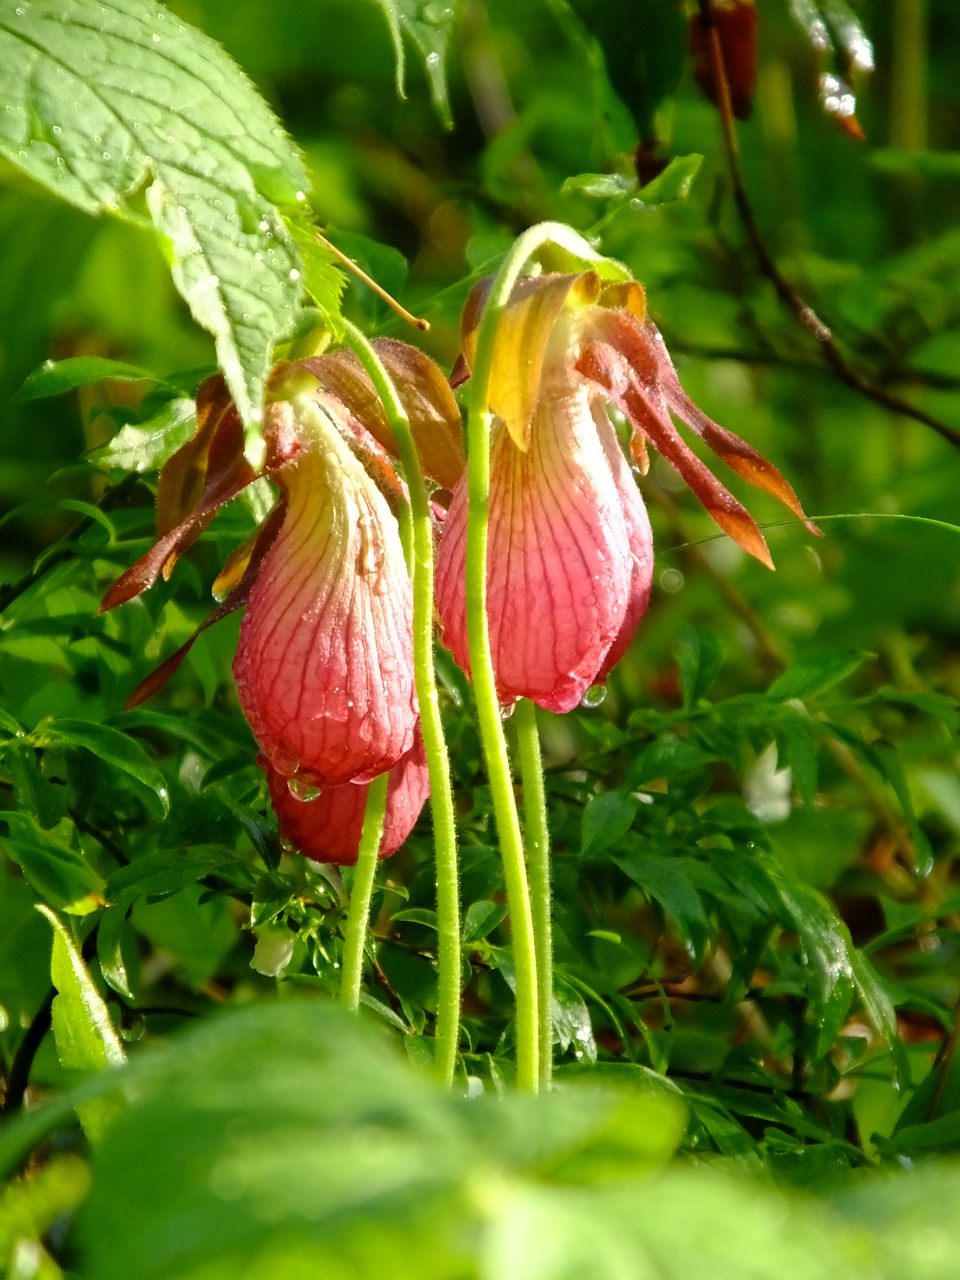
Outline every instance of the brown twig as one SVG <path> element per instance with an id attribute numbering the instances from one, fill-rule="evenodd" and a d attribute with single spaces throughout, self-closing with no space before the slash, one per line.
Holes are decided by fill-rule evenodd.
<path id="1" fill-rule="evenodd" d="M 424 318 L 415 316 L 405 308 L 395 299 L 352 259 L 338 248 L 318 231 L 315 231 L 316 237 L 321 246 L 335 258 L 338 263 L 350 272 L 364 284 L 405 322 L 421 331 L 430 331 L 430 323 Z"/>
<path id="2" fill-rule="evenodd" d="M 729 86 L 720 38 L 713 18 L 711 0 L 699 0 L 700 16 L 706 30 L 714 76 L 723 138 L 736 206 L 762 272 L 773 285 L 778 297 L 795 315 L 816 340 L 825 360 L 840 380 L 856 391 L 891 411 L 927 425 L 956 447 L 960 448 L 960 431 L 931 414 L 877 385 L 852 365 L 835 340 L 830 329 L 793 285 L 780 271 L 763 237 L 746 188 L 741 164 Z"/>

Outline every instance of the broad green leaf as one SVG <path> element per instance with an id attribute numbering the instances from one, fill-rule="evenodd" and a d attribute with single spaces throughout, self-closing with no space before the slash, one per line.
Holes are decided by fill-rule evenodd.
<path id="1" fill-rule="evenodd" d="M 16 719 L 8 712 L 4 708 L 0 707 L 0 731 L 16 737 L 22 734 L 22 727 Z"/>
<path id="2" fill-rule="evenodd" d="M 566 1052 L 572 1045 L 576 1059 L 595 1063 L 597 1059 L 597 1047 L 588 1008 L 581 994 L 557 971 L 554 977 L 553 999 L 551 1013 L 554 1043 L 559 1044 L 561 1051 Z"/>
<path id="3" fill-rule="evenodd" d="M 58 396 L 74 389 L 90 385 L 106 379 L 129 381 L 145 381 L 175 389 L 154 374 L 137 366 L 100 357 L 76 357 L 58 361 L 47 360 L 29 376 L 12 399 L 13 404 Z M 2 28 L 0 28 L 0 51 L 2 51 Z"/>
<path id="4" fill-rule="evenodd" d="M 626 197 L 636 190 L 636 179 L 627 177 L 617 173 L 606 174 L 596 173 L 582 173 L 567 178 L 562 185 L 561 192 L 581 194 L 592 198 L 609 200 Z"/>
<path id="5" fill-rule="evenodd" d="M 724 655 L 721 644 L 713 631 L 702 627 L 686 631 L 681 637 L 675 652 L 680 673 L 681 687 L 684 707 L 689 709 L 696 706 L 698 702 L 708 694 L 722 666 Z"/>
<path id="6" fill-rule="evenodd" d="M 435 910 L 423 908 L 410 908 L 401 910 L 391 915 L 391 921 L 407 922 L 421 925 L 436 931 L 437 927 L 437 914 Z"/>
<path id="7" fill-rule="evenodd" d="M 797 662 L 773 682 L 768 691 L 770 697 L 786 700 L 791 698 L 806 699 L 817 696 L 841 681 L 858 669 L 869 655 L 862 653 L 842 653 L 832 652 Z"/>
<path id="8" fill-rule="evenodd" d="M 248 446 L 258 437 L 272 344 L 292 328 L 301 292 L 299 258 L 276 207 L 302 201 L 308 180 L 301 159 L 261 97 L 218 45 L 158 4 L 134 0 L 24 0 L 0 10 L 0 74 L 6 108 L 0 115 L 0 153 L 56 194 L 91 214 L 108 213 L 156 230 L 177 286 L 197 321 L 214 335 L 221 367 L 248 431 Z"/>
<path id="9" fill-rule="evenodd" d="M 910 789 L 899 753 L 892 743 L 880 740 L 870 746 L 869 757 L 879 769 L 894 791 L 900 804 L 914 843 L 914 856 L 917 873 L 922 877 L 928 876 L 934 865 L 933 853 L 929 840 L 918 822 L 912 800 Z"/>
<path id="10" fill-rule="evenodd" d="M 42 722 L 31 736 L 37 746 L 45 748 L 82 747 L 105 763 L 124 772 L 143 785 L 155 800 L 153 807 L 156 817 L 163 818 L 169 803 L 165 779 L 138 742 L 121 732 L 105 725 L 80 720 L 61 719 Z"/>
<path id="11" fill-rule="evenodd" d="M 583 857 L 592 857 L 619 844 L 630 829 L 639 809 L 639 802 L 632 796 L 619 791 L 609 791 L 590 798 L 583 813 L 581 843 Z"/>
<path id="12" fill-rule="evenodd" d="M 10 775 L 18 808 L 35 816 L 40 827 L 48 829 L 56 825 L 64 815 L 64 805 L 60 789 L 56 790 L 41 772 L 36 751 L 27 743 L 21 740 L 13 740 L 0 745 L 0 754 Z"/>
<path id="13" fill-rule="evenodd" d="M 40 897 L 59 910 L 78 915 L 88 914 L 102 905 L 104 893 L 104 881 L 69 841 L 73 831 L 72 824 L 64 822 L 61 828 L 47 832 L 40 830 L 34 818 L 26 813 L 4 812 L 0 818 L 7 825 L 9 836 L 0 839 L 0 847 L 22 870 L 27 880 Z"/>
<path id="14" fill-rule="evenodd" d="M 687 155 L 673 159 L 663 172 L 639 189 L 636 195 L 636 199 L 646 205 L 656 205 L 687 198 L 694 179 L 703 161 L 703 155 L 692 153 Z"/>
<path id="15" fill-rule="evenodd" d="M 405 97 L 405 52 L 401 35 L 406 34 L 413 42 L 424 60 L 424 66 L 434 105 L 444 125 L 449 128 L 452 124 L 445 69 L 446 57 L 451 38 L 457 26 L 465 0 L 376 0 L 384 13 L 393 43 L 396 68 L 397 91 L 400 97 Z"/>
<path id="16" fill-rule="evenodd" d="M 52 1026 L 60 1063 L 67 1070 L 94 1072 L 121 1065 L 125 1060 L 125 1055 L 106 1006 L 90 975 L 79 951 L 66 928 L 53 911 L 41 904 L 36 908 L 48 919 L 54 931 L 51 971 L 51 980 L 58 993 L 52 1005 Z M 78 1116 L 89 1139 L 94 1143 L 102 1137 L 118 1105 L 115 1101 L 97 1100 L 78 1105 Z"/>
<path id="17" fill-rule="evenodd" d="M 187 398 L 177 398 L 168 402 L 144 423 L 124 425 L 108 443 L 87 453 L 87 460 L 97 466 L 136 472 L 142 472 L 157 469 L 194 435 L 196 427 L 196 405 L 194 400 Z"/>
<path id="18" fill-rule="evenodd" d="M 235 858 L 231 851 L 218 846 L 195 846 L 188 851 L 178 850 L 157 851 L 141 857 L 112 873 L 106 882 L 106 892 L 111 900 L 118 901 L 131 893 L 141 896 L 158 897 L 175 893 L 201 879 Z"/>
<path id="19" fill-rule="evenodd" d="M 690 877 L 688 868 L 681 864 L 681 860 L 665 855 L 637 853 L 612 859 L 631 880 L 658 902 L 674 923 L 691 958 L 697 964 L 703 957 L 709 936 L 709 922 L 699 895 Z"/>
<path id="20" fill-rule="evenodd" d="M 851 949 L 851 956 L 853 980 L 865 1012 L 873 1025 L 893 1053 L 899 1075 L 906 1081 L 910 1078 L 899 1033 L 895 1009 L 891 1000 L 870 960 L 856 949 Z"/>
<path id="21" fill-rule="evenodd" d="M 812 1019 L 815 1027 L 814 1056 L 820 1058 L 828 1052 L 847 1016 L 854 988 L 854 957 L 849 931 L 828 900 L 817 891 L 799 881 L 775 873 L 773 878 L 790 923 L 799 938 L 808 975 Z"/>
<path id="22" fill-rule="evenodd" d="M 121 948 L 122 936 L 127 917 L 136 895 L 129 893 L 120 898 L 115 904 L 104 910 L 97 927 L 97 959 L 104 979 L 110 987 L 127 1000 L 134 1000 Z"/>
<path id="23" fill-rule="evenodd" d="M 471 903 L 464 914 L 462 930 L 463 945 L 468 946 L 484 940 L 503 920 L 507 913 L 506 906 L 488 900 L 481 900 Z"/>

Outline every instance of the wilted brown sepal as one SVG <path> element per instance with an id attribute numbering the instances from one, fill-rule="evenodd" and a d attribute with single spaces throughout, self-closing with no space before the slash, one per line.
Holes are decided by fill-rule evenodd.
<path id="1" fill-rule="evenodd" d="M 285 505 L 282 501 L 271 513 L 252 541 L 244 544 L 247 551 L 245 566 L 235 588 L 213 611 L 184 643 L 141 682 L 125 701 L 125 709 L 129 710 L 143 703 L 160 690 L 178 669 L 200 635 L 210 627 L 247 603 L 250 591 L 265 555 L 280 529 L 285 511 Z M 224 577 L 221 573 L 218 583 Z"/>
<path id="2" fill-rule="evenodd" d="M 447 490 L 455 485 L 465 465 L 460 414 L 449 385 L 437 365 L 419 349 L 394 339 L 380 339 L 372 343 L 393 383 L 408 418 L 424 472 Z M 349 411 L 391 455 L 398 457 L 397 444 L 378 395 L 370 379 L 354 352 L 342 349 L 332 353 L 303 360 L 299 363 L 316 377 L 325 388 L 334 393 Z"/>

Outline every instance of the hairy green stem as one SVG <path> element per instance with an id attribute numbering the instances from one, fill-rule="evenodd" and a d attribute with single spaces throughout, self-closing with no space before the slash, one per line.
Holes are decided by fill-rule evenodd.
<path id="1" fill-rule="evenodd" d="M 585 258 L 596 256 L 584 240 L 563 224 L 541 223 L 520 236 L 500 266 L 488 294 L 478 330 L 468 406 L 469 455 L 466 566 L 466 619 L 471 671 L 481 737 L 499 839 L 511 921 L 516 982 L 517 1082 L 521 1089 L 537 1092 L 540 1080 L 540 1009 L 534 924 L 524 851 L 492 662 L 487 613 L 487 574 L 491 432 L 490 385 L 496 332 L 513 289 L 532 255 L 547 244 L 557 245 Z"/>
<path id="2" fill-rule="evenodd" d="M 385 771 L 370 782 L 357 862 L 349 904 L 343 951 L 340 1004 L 351 1011 L 357 1011 L 359 1007 L 362 982 L 364 946 L 367 932 L 371 899 L 379 858 L 379 852 L 385 817 L 388 775 Z"/>
<path id="3" fill-rule="evenodd" d="M 552 1079 L 553 1059 L 553 945 L 550 849 L 543 767 L 537 725 L 535 704 L 522 698 L 517 704 L 514 721 L 523 792 L 525 844 L 532 906 L 539 1006 L 539 1063 L 541 1088 L 549 1088 Z"/>
<path id="4" fill-rule="evenodd" d="M 434 548 L 428 496 L 417 450 L 405 411 L 394 386 L 374 348 L 355 326 L 347 323 L 346 337 L 375 385 L 397 442 L 408 490 L 413 538 L 413 635 L 416 684 L 430 783 L 435 852 L 438 931 L 438 1000 L 435 1065 L 438 1076 L 447 1086 L 452 1083 L 458 1051 L 461 990 L 460 906 L 456 830 L 449 757 L 444 736 L 434 662 L 433 629 Z"/>

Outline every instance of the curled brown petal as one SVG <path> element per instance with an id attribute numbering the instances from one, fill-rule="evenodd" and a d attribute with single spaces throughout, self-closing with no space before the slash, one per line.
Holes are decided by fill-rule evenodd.
<path id="1" fill-rule="evenodd" d="M 635 321 L 625 312 L 597 311 L 591 319 L 590 336 L 584 341 L 576 366 L 583 375 L 595 381 L 627 416 L 636 429 L 646 435 L 665 459 L 675 468 L 722 530 L 767 567 L 774 567 L 763 536 L 750 514 L 682 440 L 672 422 L 659 386 L 658 364 L 649 345 L 635 340 L 640 336 Z M 628 343 L 623 340 L 624 329 L 633 336 Z"/>
<path id="2" fill-rule="evenodd" d="M 424 353 L 405 343 L 391 339 L 379 339 L 372 343 L 392 380 L 408 418 L 424 471 L 427 475 L 449 490 L 455 485 L 465 465 L 460 413 L 448 383 L 438 366 Z M 303 360 L 299 363 L 314 375 L 326 389 L 334 393 L 356 419 L 362 421 L 368 432 L 394 457 L 398 457 L 398 447 L 379 397 L 368 375 L 352 351 L 342 349 L 335 352 Z"/>
<path id="3" fill-rule="evenodd" d="M 161 689 L 178 669 L 198 638 L 210 627 L 247 603 L 250 591 L 258 573 L 264 556 L 281 528 L 286 506 L 282 501 L 270 514 L 262 527 L 258 530 L 252 545 L 249 549 L 243 573 L 234 589 L 213 611 L 184 643 L 141 682 L 126 700 L 124 706 L 128 710 L 141 704 Z"/>
<path id="4" fill-rule="evenodd" d="M 653 349 L 658 366 L 663 394 L 669 409 L 699 436 L 709 448 L 738 474 L 750 483 L 777 498 L 804 522 L 811 533 L 822 537 L 822 531 L 806 516 L 791 485 L 777 468 L 744 440 L 712 420 L 696 406 L 683 389 L 662 337 L 652 321 L 647 320 L 643 326 L 643 335 Z"/>

